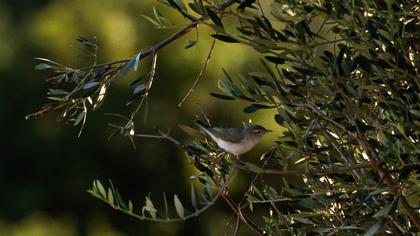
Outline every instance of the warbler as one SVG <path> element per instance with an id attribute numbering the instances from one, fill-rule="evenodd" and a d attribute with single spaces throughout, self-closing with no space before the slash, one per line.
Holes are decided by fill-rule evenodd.
<path id="1" fill-rule="evenodd" d="M 195 120 L 196 124 L 215 141 L 220 148 L 227 152 L 236 156 L 242 155 L 252 149 L 255 145 L 259 143 L 261 139 L 266 133 L 272 131 L 266 129 L 260 125 L 252 124 L 248 126 L 232 128 L 212 127 L 199 120 Z"/>

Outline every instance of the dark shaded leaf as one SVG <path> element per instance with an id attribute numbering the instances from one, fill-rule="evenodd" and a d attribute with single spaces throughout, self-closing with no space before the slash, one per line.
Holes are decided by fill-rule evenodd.
<path id="1" fill-rule="evenodd" d="M 203 16 L 204 15 L 206 14 L 204 7 L 201 0 L 194 0 L 194 3 L 190 3 L 188 4 L 192 10 L 199 14 Z"/>
<path id="2" fill-rule="evenodd" d="M 213 22 L 216 25 L 223 29 L 223 24 L 221 20 L 214 11 L 213 11 L 208 7 L 206 7 L 206 10 L 210 18 Z"/>
<path id="3" fill-rule="evenodd" d="M 280 125 L 283 125 L 284 124 L 284 120 L 281 115 L 277 114 L 275 114 L 274 118 L 276 122 Z"/>
<path id="4" fill-rule="evenodd" d="M 211 36 L 221 41 L 231 43 L 237 43 L 240 41 L 230 36 L 222 34 L 214 34 Z"/>
<path id="5" fill-rule="evenodd" d="M 243 109 L 245 110 L 242 110 L 246 113 L 252 113 L 257 111 L 261 109 L 271 109 L 277 107 L 275 106 L 271 106 L 260 104 L 253 104 L 249 106 Z"/>
<path id="6" fill-rule="evenodd" d="M 246 7 L 252 8 L 256 9 L 252 4 L 256 2 L 256 0 L 245 0 L 236 8 L 239 10 L 245 10 Z"/>
<path id="7" fill-rule="evenodd" d="M 266 56 L 265 58 L 269 61 L 275 64 L 285 64 L 283 63 L 287 60 L 286 59 L 278 57 L 270 56 Z"/>
<path id="8" fill-rule="evenodd" d="M 192 40 L 194 41 L 187 41 L 185 48 L 186 49 L 193 47 L 198 41 L 196 40 Z"/>
<path id="9" fill-rule="evenodd" d="M 135 79 L 134 81 L 130 83 L 130 86 L 132 86 L 139 82 L 144 78 L 147 77 L 145 76 L 149 74 L 147 73 Z"/>
<path id="10" fill-rule="evenodd" d="M 233 97 L 220 94 L 214 93 L 210 93 L 210 95 L 223 100 L 235 100 L 235 98 Z"/>

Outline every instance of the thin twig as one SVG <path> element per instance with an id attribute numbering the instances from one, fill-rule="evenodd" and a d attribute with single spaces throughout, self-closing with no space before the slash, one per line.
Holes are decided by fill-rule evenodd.
<path id="1" fill-rule="evenodd" d="M 165 133 L 159 130 L 156 131 L 160 134 L 159 135 L 143 134 L 135 134 L 131 135 L 131 136 L 139 138 L 143 138 L 160 139 L 165 139 L 172 142 L 173 143 L 178 146 L 181 146 L 181 143 L 175 139 L 170 136 L 170 130 L 169 130 Z"/>
<path id="2" fill-rule="evenodd" d="M 215 38 L 213 38 L 212 44 L 206 59 L 205 62 L 202 67 L 199 74 L 194 82 L 192 86 L 188 92 L 183 99 L 179 102 L 178 107 L 181 107 L 186 100 L 190 97 L 197 85 L 199 81 L 203 76 L 211 57 L 215 44 Z"/>
<path id="3" fill-rule="evenodd" d="M 235 229 L 233 235 L 236 236 L 237 236 L 239 231 L 240 225 L 240 221 L 241 223 L 239 215 L 237 215 Z"/>
<path id="4" fill-rule="evenodd" d="M 222 195 L 222 196 L 230 207 L 241 220 L 243 222 L 251 229 L 257 233 L 259 235 L 265 235 L 267 234 L 245 216 L 240 212 L 240 208 L 237 208 L 233 202 L 227 195 L 223 194 Z"/>

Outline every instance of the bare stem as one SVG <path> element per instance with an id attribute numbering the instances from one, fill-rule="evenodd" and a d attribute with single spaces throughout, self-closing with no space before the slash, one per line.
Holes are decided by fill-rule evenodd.
<path id="1" fill-rule="evenodd" d="M 215 44 L 215 39 L 213 38 L 212 44 L 206 59 L 205 62 L 202 67 L 199 74 L 194 82 L 192 86 L 188 92 L 183 99 L 179 102 L 178 107 L 181 107 L 186 100 L 190 97 L 197 85 L 199 81 L 203 76 L 211 57 Z"/>
<path id="2" fill-rule="evenodd" d="M 170 136 L 170 130 L 169 130 L 165 133 L 159 130 L 158 131 L 159 135 L 143 134 L 135 134 L 131 135 L 134 137 L 141 138 L 161 139 L 165 139 L 173 143 L 178 146 L 181 146 L 181 143 L 175 139 Z"/>

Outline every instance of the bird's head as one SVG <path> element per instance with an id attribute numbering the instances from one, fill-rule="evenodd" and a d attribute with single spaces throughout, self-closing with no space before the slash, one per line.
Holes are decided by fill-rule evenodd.
<path id="1" fill-rule="evenodd" d="M 256 124 L 247 127 L 247 132 L 250 137 L 257 138 L 259 139 L 264 136 L 267 132 L 271 132 L 271 130 L 268 130 L 264 128 L 264 127 L 260 125 L 254 125 Z"/>

